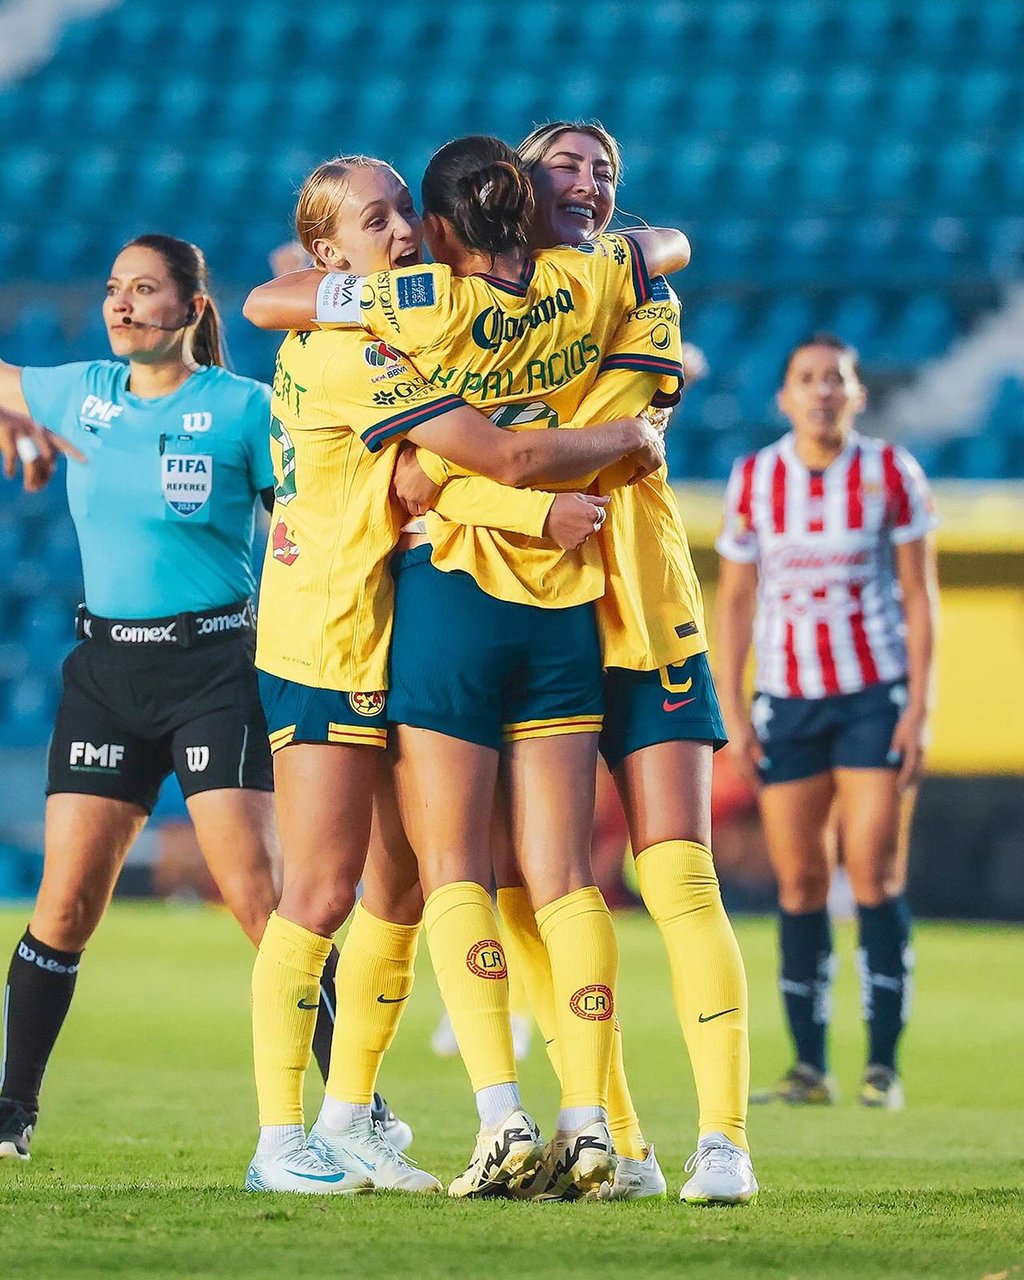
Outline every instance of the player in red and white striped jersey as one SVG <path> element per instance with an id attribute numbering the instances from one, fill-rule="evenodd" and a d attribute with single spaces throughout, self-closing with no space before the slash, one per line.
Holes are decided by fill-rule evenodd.
<path id="1" fill-rule="evenodd" d="M 935 586 L 934 554 L 928 536 L 937 523 L 925 478 L 906 451 L 854 432 L 853 424 L 866 399 L 854 349 L 830 335 L 816 335 L 794 348 L 787 361 L 777 404 L 793 428 L 783 439 L 736 464 L 729 483 L 724 523 L 717 545 L 722 559 L 718 601 L 719 686 L 736 765 L 759 788 L 762 817 L 780 892 L 783 992 L 797 1062 L 778 1087 L 761 1096 L 803 1102 L 832 1100 L 825 1045 L 832 966 L 831 932 L 825 906 L 830 870 L 825 836 L 834 805 L 841 847 L 858 906 L 862 984 L 870 1047 L 861 1098 L 868 1105 L 897 1106 L 903 1100 L 894 1060 L 909 990 L 909 917 L 903 896 L 905 842 L 901 841 L 923 755 L 932 662 Z M 743 693 L 743 672 L 752 639 L 756 650 L 756 695 L 749 711 Z"/>

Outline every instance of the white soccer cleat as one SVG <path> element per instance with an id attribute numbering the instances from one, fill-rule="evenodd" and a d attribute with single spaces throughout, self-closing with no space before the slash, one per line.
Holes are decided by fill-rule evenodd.
<path id="1" fill-rule="evenodd" d="M 528 1056 L 532 1040 L 533 1024 L 530 1018 L 520 1014 L 512 1013 L 510 1018 L 514 1055 L 516 1061 L 524 1061 Z"/>
<path id="2" fill-rule="evenodd" d="M 431 1049 L 437 1056 L 446 1057 L 458 1057 L 460 1052 L 451 1022 L 446 1011 L 431 1036 Z"/>
<path id="3" fill-rule="evenodd" d="M 399 1152 L 404 1152 L 413 1144 L 414 1135 L 411 1126 L 395 1114 L 383 1096 L 375 1091 L 371 1107 L 371 1120 L 380 1127 L 389 1143 Z"/>
<path id="4" fill-rule="evenodd" d="M 598 1190 L 587 1194 L 587 1199 L 608 1201 L 663 1197 L 667 1190 L 666 1180 L 655 1155 L 655 1148 L 651 1145 L 645 1158 L 640 1160 L 617 1155 L 614 1179 L 610 1182 L 604 1182 Z"/>
<path id="5" fill-rule="evenodd" d="M 607 1124 L 604 1120 L 596 1120 L 572 1133 L 556 1132 L 546 1145 L 536 1175 L 522 1186 L 520 1195 L 543 1201 L 599 1198 L 602 1186 L 614 1187 L 617 1163 Z"/>
<path id="6" fill-rule="evenodd" d="M 368 1120 L 340 1132 L 328 1131 L 318 1121 L 310 1131 L 307 1148 L 326 1162 L 356 1176 L 368 1177 L 376 1189 L 430 1194 L 444 1191 L 440 1180 L 416 1166 L 399 1152 L 387 1138 L 380 1126 Z"/>
<path id="7" fill-rule="evenodd" d="M 320 1195 L 353 1194 L 373 1191 L 373 1184 L 367 1173 L 356 1174 L 338 1167 L 307 1147 L 303 1138 L 298 1138 L 293 1142 L 269 1154 L 256 1154 L 250 1164 L 246 1175 L 245 1190 L 255 1192 L 285 1192 Z"/>
<path id="8" fill-rule="evenodd" d="M 540 1132 L 531 1117 L 524 1110 L 516 1109 L 495 1126 L 481 1129 L 478 1134 L 472 1158 L 466 1170 L 449 1184 L 448 1195 L 455 1198 L 498 1196 L 512 1193 L 527 1178 L 535 1172 L 542 1153 Z"/>
<path id="9" fill-rule="evenodd" d="M 695 1205 L 718 1204 L 746 1204 L 754 1201 L 758 1193 L 758 1184 L 755 1178 L 749 1153 L 718 1132 L 701 1137 L 696 1151 L 685 1164 L 685 1172 L 693 1174 L 680 1190 L 680 1201 Z"/>

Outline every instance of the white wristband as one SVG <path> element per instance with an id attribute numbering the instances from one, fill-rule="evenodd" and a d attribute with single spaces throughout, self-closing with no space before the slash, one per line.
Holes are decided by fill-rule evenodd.
<path id="1" fill-rule="evenodd" d="M 317 291 L 316 320 L 327 323 L 361 325 L 361 313 L 360 302 L 364 277 L 349 274 L 327 273 Z"/>
<path id="2" fill-rule="evenodd" d="M 21 461 L 24 465 L 28 465 L 38 460 L 41 456 L 41 452 L 33 439 L 27 436 L 19 436 L 16 441 L 16 450 Z"/>

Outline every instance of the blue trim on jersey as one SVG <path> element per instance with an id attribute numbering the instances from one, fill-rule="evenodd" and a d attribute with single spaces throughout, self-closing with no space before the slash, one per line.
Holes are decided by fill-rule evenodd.
<path id="1" fill-rule="evenodd" d="M 652 294 L 652 280 L 647 268 L 643 255 L 636 241 L 627 234 L 623 233 L 618 233 L 628 246 L 631 258 L 633 288 L 636 296 L 636 305 L 640 306 L 651 300 Z"/>
<path id="2" fill-rule="evenodd" d="M 463 406 L 467 403 L 460 397 L 452 395 L 415 408 L 404 409 L 398 414 L 386 419 L 363 432 L 360 437 L 370 452 L 378 452 L 391 437 L 403 433 L 452 410 Z"/>
<path id="3" fill-rule="evenodd" d="M 682 379 L 683 371 L 681 363 L 678 361 L 645 353 L 623 353 L 610 354 L 600 365 L 599 373 L 617 369 L 625 369 L 658 374 L 664 376 L 674 376 Z"/>

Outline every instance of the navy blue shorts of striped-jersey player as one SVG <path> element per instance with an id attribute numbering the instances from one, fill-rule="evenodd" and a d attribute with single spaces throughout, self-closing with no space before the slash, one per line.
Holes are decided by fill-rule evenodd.
<path id="1" fill-rule="evenodd" d="M 185 798 L 207 791 L 226 789 L 273 790 L 272 767 L 254 667 L 252 633 L 216 635 L 189 648 L 125 640 L 99 638 L 95 624 L 92 637 L 74 648 L 62 666 L 63 690 L 48 754 L 47 794 L 70 793 L 92 795 L 137 804 L 149 814 L 155 805 L 163 780 L 174 770 Z M 124 624 L 123 633 L 143 632 L 149 623 Z M 150 620 L 166 625 L 174 620 Z"/>
<path id="2" fill-rule="evenodd" d="M 386 695 L 381 691 L 339 691 L 306 686 L 263 671 L 258 671 L 259 690 L 266 718 L 270 748 L 273 753 L 293 743 L 336 744 L 387 748 Z"/>
<path id="3" fill-rule="evenodd" d="M 686 659 L 683 663 L 652 671 L 639 671 L 609 667 L 605 679 L 605 719 L 600 741 L 600 750 L 609 768 L 615 770 L 626 757 L 637 751 L 660 743 L 681 740 L 709 741 L 716 751 L 726 744 L 727 738 L 724 722 L 707 655 L 703 652 Z"/>
<path id="4" fill-rule="evenodd" d="M 795 781 L 840 768 L 897 769 L 902 762 L 898 754 L 891 751 L 891 740 L 897 722 L 907 703 L 906 680 L 876 683 L 856 692 L 813 699 L 756 694 L 752 705 L 751 718 L 764 753 L 758 768 L 765 784 Z"/>
<path id="5" fill-rule="evenodd" d="M 600 651 L 592 605 L 548 609 L 499 600 L 485 593 L 468 573 L 442 571 L 431 565 L 429 545 L 401 553 L 393 562 L 396 585 L 388 702 L 388 722 L 423 728 L 499 750 L 504 743 L 531 738 L 600 731 L 603 705 Z"/>

